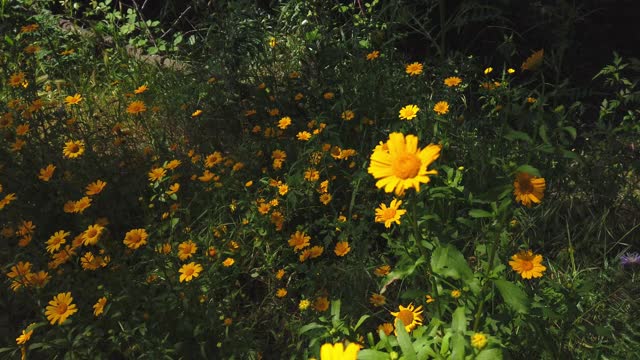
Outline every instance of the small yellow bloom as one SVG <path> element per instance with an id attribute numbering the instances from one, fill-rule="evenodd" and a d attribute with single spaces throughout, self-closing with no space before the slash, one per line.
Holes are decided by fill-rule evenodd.
<path id="1" fill-rule="evenodd" d="M 278 298 L 282 298 L 286 296 L 288 292 L 287 291 L 285 288 L 281 288 L 277 290 L 276 295 Z"/>
<path id="2" fill-rule="evenodd" d="M 380 52 L 377 50 L 375 50 L 370 53 L 367 54 L 366 57 L 367 60 L 371 61 L 378 58 L 380 56 Z"/>
<path id="3" fill-rule="evenodd" d="M 83 99 L 81 95 L 77 93 L 74 95 L 65 97 L 64 101 L 65 103 L 66 104 L 70 106 L 79 104 Z"/>
<path id="4" fill-rule="evenodd" d="M 200 116 L 203 112 L 202 110 L 198 109 L 191 114 L 192 117 L 196 117 Z"/>
<path id="5" fill-rule="evenodd" d="M 179 270 L 180 275 L 179 277 L 179 281 L 182 282 L 184 281 L 187 282 L 191 281 L 194 278 L 199 276 L 200 272 L 203 272 L 203 267 L 199 264 L 194 263 L 196 262 L 191 262 L 191 263 L 183 265 Z"/>
<path id="6" fill-rule="evenodd" d="M 471 346 L 477 349 L 480 350 L 486 346 L 488 341 L 486 336 L 485 334 L 480 332 L 481 333 L 474 333 L 474 334 L 471 338 Z"/>
<path id="7" fill-rule="evenodd" d="M 224 260 L 222 264 L 223 264 L 224 267 L 228 267 L 232 266 L 235 262 L 236 261 L 232 258 L 228 258 Z"/>
<path id="8" fill-rule="evenodd" d="M 134 90 L 134 94 L 140 94 L 146 92 L 148 90 L 148 86 L 145 84 L 144 84 Z"/>
<path id="9" fill-rule="evenodd" d="M 410 75 L 411 76 L 415 76 L 420 75 L 423 71 L 423 66 L 421 63 L 415 62 L 414 63 L 408 64 L 405 69 L 406 73 Z"/>
<path id="10" fill-rule="evenodd" d="M 289 117 L 284 117 L 280 119 L 278 123 L 278 127 L 283 130 L 290 126 L 292 122 L 291 118 Z"/>
<path id="11" fill-rule="evenodd" d="M 399 112 L 399 118 L 402 120 L 411 120 L 415 118 L 420 110 L 418 106 L 416 105 L 407 105 L 402 108 Z"/>
<path id="12" fill-rule="evenodd" d="M 449 87 L 455 87 L 459 85 L 462 81 L 462 79 L 458 77 L 449 77 L 445 79 L 444 80 L 444 84 Z"/>
<path id="13" fill-rule="evenodd" d="M 441 102 L 436 103 L 433 109 L 437 114 L 442 115 L 447 114 L 449 111 L 449 106 L 448 102 L 444 101 L 439 101 Z"/>

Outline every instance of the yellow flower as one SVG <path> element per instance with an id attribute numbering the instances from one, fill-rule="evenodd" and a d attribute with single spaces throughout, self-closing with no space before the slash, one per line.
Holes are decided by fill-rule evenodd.
<path id="1" fill-rule="evenodd" d="M 374 178 L 379 179 L 376 183 L 377 188 L 384 188 L 385 192 L 391 192 L 395 190 L 396 195 L 400 196 L 404 193 L 406 189 L 412 187 L 419 192 L 421 183 L 429 183 L 430 179 L 428 175 L 433 175 L 437 174 L 437 170 L 427 170 L 428 166 L 436 160 L 440 155 L 441 146 L 432 144 L 423 149 L 417 148 L 418 140 L 416 136 L 412 135 L 405 136 L 400 133 L 391 133 L 388 140 L 385 144 L 377 146 L 371 156 L 371 161 L 368 171 Z"/>
<path id="2" fill-rule="evenodd" d="M 203 175 L 198 177 L 198 180 L 202 182 L 208 182 L 216 178 L 216 175 L 208 170 L 203 171 Z"/>
<path id="3" fill-rule="evenodd" d="M 64 100 L 65 104 L 69 105 L 69 106 L 78 104 L 79 103 L 83 100 L 82 96 L 80 94 L 76 93 L 75 95 L 71 96 L 66 96 Z"/>
<path id="4" fill-rule="evenodd" d="M 154 181 L 159 181 L 163 179 L 166 174 L 166 170 L 164 168 L 160 167 L 158 168 L 154 168 L 148 173 L 148 177 L 149 181 L 153 182 Z"/>
<path id="5" fill-rule="evenodd" d="M 326 92 L 323 94 L 323 98 L 326 100 L 332 100 L 335 96 L 336 95 L 332 92 Z"/>
<path id="6" fill-rule="evenodd" d="M 179 166 L 181 165 L 181 161 L 176 159 L 174 159 L 170 161 L 165 165 L 164 166 L 165 169 L 174 170 Z"/>
<path id="7" fill-rule="evenodd" d="M 295 252 L 296 252 L 303 249 L 308 246 L 309 246 L 310 236 L 307 236 L 304 232 L 296 231 L 295 233 L 291 235 L 290 239 L 288 241 L 289 246 L 293 247 Z"/>
<path id="8" fill-rule="evenodd" d="M 399 320 L 401 320 L 407 332 L 410 332 L 414 329 L 419 325 L 422 325 L 422 306 L 415 308 L 413 304 L 409 304 L 406 308 L 399 304 L 399 312 L 391 312 L 390 314 L 396 318 L 394 324 L 396 328 L 399 326 Z"/>
<path id="9" fill-rule="evenodd" d="M 171 195 L 172 195 L 178 192 L 180 188 L 180 184 L 179 183 L 175 183 L 171 185 L 170 186 L 168 191 L 166 191 L 166 194 Z"/>
<path id="10" fill-rule="evenodd" d="M 449 87 L 455 87 L 459 85 L 462 81 L 462 79 L 458 77 L 449 77 L 444 79 L 444 84 Z"/>
<path id="11" fill-rule="evenodd" d="M 22 331 L 21 335 L 17 338 L 16 339 L 16 344 L 19 345 L 23 345 L 30 340 L 31 337 L 33 333 L 33 329 L 28 329 L 35 324 L 30 324 L 27 328 L 27 329 L 23 330 Z"/>
<path id="12" fill-rule="evenodd" d="M 198 277 L 201 271 L 202 273 L 203 269 L 203 267 L 199 264 L 194 263 L 196 262 L 191 262 L 191 263 L 183 265 L 178 271 L 182 274 L 178 277 L 180 282 L 186 281 L 187 282 L 191 281 L 194 277 Z"/>
<path id="13" fill-rule="evenodd" d="M 374 270 L 374 274 L 379 277 L 385 276 L 386 275 L 390 272 L 391 268 L 389 265 L 384 265 L 380 266 Z"/>
<path id="14" fill-rule="evenodd" d="M 277 273 L 276 272 L 276 277 L 279 281 L 280 280 L 284 277 L 285 273 L 285 270 L 283 269 L 279 269 Z"/>
<path id="15" fill-rule="evenodd" d="M 107 183 L 101 180 L 98 180 L 86 186 L 86 190 L 85 194 L 90 196 L 95 195 L 96 195 L 102 192 Z"/>
<path id="16" fill-rule="evenodd" d="M 289 188 L 287 184 L 283 184 L 278 186 L 278 191 L 281 196 L 283 196 L 287 194 L 289 190 Z"/>
<path id="17" fill-rule="evenodd" d="M 380 294 L 374 294 L 376 293 L 372 294 L 369 300 L 369 301 L 373 306 L 378 307 L 382 306 L 386 304 L 386 297 Z"/>
<path id="18" fill-rule="evenodd" d="M 544 197 L 544 193 L 546 186 L 545 179 L 536 177 L 526 173 L 518 173 L 515 181 L 513 185 L 514 189 L 513 193 L 516 197 L 516 201 L 528 207 L 531 207 L 533 203 L 539 204 Z"/>
<path id="19" fill-rule="evenodd" d="M 375 50 L 370 53 L 366 55 L 366 59 L 370 61 L 378 58 L 380 54 L 381 53 L 377 50 Z"/>
<path id="20" fill-rule="evenodd" d="M 280 119 L 278 123 L 278 127 L 283 130 L 290 126 L 292 122 L 291 118 L 289 117 L 284 117 Z"/>
<path id="21" fill-rule="evenodd" d="M 461 291 L 456 289 L 457 290 L 452 290 L 451 292 L 451 296 L 455 299 L 459 298 L 461 295 Z"/>
<path id="22" fill-rule="evenodd" d="M 78 310 L 75 304 L 72 304 L 73 299 L 70 292 L 65 293 L 60 293 L 51 300 L 46 308 L 45 314 L 51 325 L 55 325 L 56 321 L 60 325 L 70 316 L 77 312 Z"/>
<path id="23" fill-rule="evenodd" d="M 91 198 L 85 196 L 79 200 L 74 203 L 73 212 L 76 213 L 83 213 L 87 208 L 91 206 L 92 200 Z"/>
<path id="24" fill-rule="evenodd" d="M 493 68 L 491 67 L 489 67 L 484 70 L 484 74 L 487 75 L 493 71 Z"/>
<path id="25" fill-rule="evenodd" d="M 379 331 L 377 332 L 382 331 L 388 336 L 394 331 L 394 327 L 393 324 L 389 323 L 384 323 L 380 325 L 379 325 L 377 329 Z"/>
<path id="26" fill-rule="evenodd" d="M 97 243 L 104 229 L 104 227 L 98 224 L 91 225 L 81 234 L 82 243 L 86 246 L 98 244 Z"/>
<path id="27" fill-rule="evenodd" d="M 433 109 L 437 114 L 442 115 L 447 114 L 449 111 L 449 106 L 448 102 L 444 101 L 439 101 L 441 102 L 436 103 Z"/>
<path id="28" fill-rule="evenodd" d="M 50 164 L 45 168 L 40 169 L 40 173 L 38 177 L 41 181 L 47 182 L 50 180 L 53 175 L 56 168 L 57 167 L 52 164 Z"/>
<path id="29" fill-rule="evenodd" d="M 348 242 L 346 241 L 341 241 L 336 244 L 334 251 L 334 253 L 338 256 L 342 257 L 349 253 L 351 249 Z"/>
<path id="30" fill-rule="evenodd" d="M 355 343 L 350 343 L 345 349 L 343 343 L 329 344 L 331 343 L 326 343 L 321 346 L 320 352 L 320 360 L 356 360 L 361 346 Z"/>
<path id="31" fill-rule="evenodd" d="M 343 112 L 342 111 L 341 118 L 346 121 L 350 121 L 350 120 L 354 119 L 355 115 L 355 113 L 354 112 L 350 110 L 347 110 Z"/>
<path id="32" fill-rule="evenodd" d="M 140 94 L 146 92 L 148 90 L 148 86 L 145 84 L 144 84 L 134 90 L 134 94 Z"/>
<path id="33" fill-rule="evenodd" d="M 312 134 L 306 131 L 302 131 L 297 133 L 296 138 L 301 141 L 307 141 L 311 138 Z"/>
<path id="34" fill-rule="evenodd" d="M 429 304 L 435 301 L 435 300 L 431 295 L 427 294 L 425 297 L 425 300 L 427 304 Z"/>
<path id="35" fill-rule="evenodd" d="M 517 71 L 516 70 L 512 68 L 508 68 L 507 71 L 508 74 L 513 74 Z"/>
<path id="36" fill-rule="evenodd" d="M 271 48 L 275 48 L 277 45 L 277 41 L 275 37 L 270 37 L 268 43 Z"/>
<path id="37" fill-rule="evenodd" d="M 178 249 L 178 255 L 179 259 L 183 261 L 186 260 L 196 253 L 197 249 L 197 245 L 191 240 L 188 240 L 188 241 L 180 243 Z"/>
<path id="38" fill-rule="evenodd" d="M 483 333 L 474 333 L 471 338 L 471 346 L 477 349 L 480 350 L 486 346 L 487 344 L 487 336 Z"/>
<path id="39" fill-rule="evenodd" d="M 26 274 L 28 275 L 26 281 L 28 285 L 33 286 L 37 288 L 41 288 L 45 286 L 48 282 L 50 278 L 49 274 L 45 271 L 39 271 L 40 272 Z"/>
<path id="40" fill-rule="evenodd" d="M 15 130 L 16 134 L 16 136 L 23 136 L 27 134 L 30 129 L 30 125 L 28 124 L 21 124 L 17 126 Z"/>
<path id="41" fill-rule="evenodd" d="M 236 261 L 232 258 L 228 258 L 224 260 L 222 264 L 223 264 L 224 267 L 228 267 L 232 266 L 235 262 Z"/>
<path id="42" fill-rule="evenodd" d="M 313 304 L 314 309 L 319 312 L 323 312 L 329 309 L 329 302 L 327 298 L 328 297 L 319 297 L 317 298 L 316 298 Z"/>
<path id="43" fill-rule="evenodd" d="M 209 155 L 205 158 L 205 164 L 204 164 L 206 168 L 211 168 L 220 163 L 225 159 L 219 151 L 215 151 L 215 152 Z"/>
<path id="44" fill-rule="evenodd" d="M 321 194 L 319 199 L 321 203 L 325 204 L 323 205 L 328 205 L 331 201 L 333 196 L 328 193 L 324 193 L 322 194 Z"/>
<path id="45" fill-rule="evenodd" d="M 203 112 L 202 110 L 198 109 L 194 111 L 191 115 L 191 117 L 196 117 L 200 116 Z"/>
<path id="46" fill-rule="evenodd" d="M 71 159 L 80 157 L 84 152 L 85 150 L 85 146 L 83 141 L 81 140 L 71 140 L 66 142 L 65 141 L 65 146 L 63 149 L 63 153 L 64 157 Z"/>
<path id="47" fill-rule="evenodd" d="M 107 298 L 105 297 L 101 297 L 93 306 L 94 312 L 93 312 L 96 317 L 103 313 L 104 309 L 105 306 L 107 302 Z"/>
<path id="48" fill-rule="evenodd" d="M 138 100 L 133 102 L 129 104 L 126 111 L 130 114 L 134 114 L 135 115 L 146 111 L 147 109 L 143 101 Z"/>
<path id="49" fill-rule="evenodd" d="M 301 311 L 308 309 L 311 304 L 311 302 L 307 299 L 302 299 L 299 303 L 299 305 L 298 306 Z"/>
<path id="50" fill-rule="evenodd" d="M 58 251 L 61 246 L 62 245 L 66 243 L 66 237 L 70 235 L 70 233 L 63 230 L 62 230 L 55 232 L 46 242 L 47 247 L 46 248 L 47 252 L 52 253 Z"/>
<path id="51" fill-rule="evenodd" d="M 411 76 L 415 76 L 420 75 L 423 71 L 423 66 L 421 63 L 415 62 L 414 63 L 408 64 L 405 69 L 406 73 L 410 75 Z"/>
<path id="52" fill-rule="evenodd" d="M 414 105 L 408 105 L 404 107 L 399 111 L 399 118 L 402 120 L 410 120 L 414 119 L 419 111 L 420 110 L 418 106 Z"/>
<path id="53" fill-rule="evenodd" d="M 542 264 L 543 259 L 542 255 L 537 254 L 533 254 L 531 250 L 523 250 L 516 254 L 511 257 L 512 260 L 509 263 L 513 270 L 520 274 L 523 279 L 539 278 L 543 276 L 543 272 L 547 269 Z"/>
<path id="54" fill-rule="evenodd" d="M 320 173 L 316 170 L 312 168 L 308 168 L 310 169 L 305 170 L 304 175 L 304 179 L 308 181 L 314 182 L 320 179 Z"/>
<path id="55" fill-rule="evenodd" d="M 276 295 L 278 298 L 282 298 L 286 296 L 287 294 L 287 290 L 285 288 L 281 288 L 276 291 Z"/>
<path id="56" fill-rule="evenodd" d="M 405 214 L 408 210 L 400 209 L 399 208 L 402 203 L 402 200 L 393 199 L 388 208 L 386 204 L 382 203 L 380 205 L 375 211 L 375 222 L 384 223 L 386 228 L 390 228 L 392 223 L 401 224 L 400 217 Z"/>
<path id="57" fill-rule="evenodd" d="M 123 242 L 126 246 L 132 249 L 137 249 L 141 246 L 147 244 L 148 235 L 145 229 L 139 228 L 141 229 L 135 229 L 131 230 L 125 234 L 125 238 Z"/>
<path id="58" fill-rule="evenodd" d="M 10 86 L 15 87 L 17 87 L 21 85 L 25 80 L 25 76 L 24 72 L 20 72 L 11 75 L 8 82 Z"/>
<path id="59" fill-rule="evenodd" d="M 5 206 L 9 204 L 17 198 L 15 195 L 15 193 L 9 193 L 1 200 L 0 201 L 0 210 L 4 208 Z"/>
<path id="60" fill-rule="evenodd" d="M 522 71 L 528 70 L 531 71 L 535 70 L 543 63 L 544 53 L 544 49 L 540 49 L 542 50 L 537 51 L 530 56 L 525 60 L 521 66 Z"/>
<path id="61" fill-rule="evenodd" d="M 39 25 L 34 23 L 35 24 L 31 24 L 27 25 L 21 27 L 21 29 L 20 33 L 30 33 L 36 31 L 39 27 Z"/>

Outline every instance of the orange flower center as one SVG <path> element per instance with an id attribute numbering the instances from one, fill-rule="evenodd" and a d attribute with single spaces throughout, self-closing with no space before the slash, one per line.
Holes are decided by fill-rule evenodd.
<path id="1" fill-rule="evenodd" d="M 138 234 L 134 234 L 130 235 L 130 240 L 132 243 L 136 243 L 140 242 L 141 238 Z"/>
<path id="2" fill-rule="evenodd" d="M 68 146 L 68 152 L 72 153 L 76 153 L 79 152 L 80 149 L 78 145 L 74 143 L 73 143 Z"/>
<path id="3" fill-rule="evenodd" d="M 525 177 L 522 178 L 518 180 L 520 191 L 522 193 L 528 194 L 533 192 L 533 186 L 529 178 Z"/>
<path id="4" fill-rule="evenodd" d="M 184 275 L 187 277 L 192 276 L 194 272 L 194 268 L 190 268 L 192 267 L 185 269 Z"/>
<path id="5" fill-rule="evenodd" d="M 97 236 L 98 234 L 97 230 L 95 229 L 91 229 L 90 231 L 89 229 L 86 235 L 87 237 L 92 238 Z"/>
<path id="6" fill-rule="evenodd" d="M 382 216 L 385 219 L 392 219 L 394 218 L 396 214 L 396 210 L 393 208 L 388 208 L 384 210 Z"/>
<path id="7" fill-rule="evenodd" d="M 414 319 L 414 315 L 412 311 L 406 310 L 401 310 L 396 317 L 398 319 L 402 320 L 404 326 L 408 326 L 412 323 Z"/>
<path id="8" fill-rule="evenodd" d="M 534 267 L 534 265 L 532 261 L 522 261 L 521 264 L 521 268 L 525 271 L 529 271 L 533 269 Z"/>
<path id="9" fill-rule="evenodd" d="M 392 170 L 394 175 L 399 178 L 403 179 L 413 178 L 417 176 L 420 170 L 421 162 L 419 158 L 414 154 L 406 153 L 401 155 L 396 158 L 392 165 Z"/>
<path id="10" fill-rule="evenodd" d="M 66 313 L 68 308 L 68 305 L 64 303 L 59 303 L 55 309 L 56 312 L 60 315 L 62 315 Z"/>

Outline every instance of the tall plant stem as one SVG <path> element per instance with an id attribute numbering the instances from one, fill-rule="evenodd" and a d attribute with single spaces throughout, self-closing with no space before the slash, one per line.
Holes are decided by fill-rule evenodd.
<path id="1" fill-rule="evenodd" d="M 477 310 L 475 316 L 474 324 L 473 328 L 474 332 L 477 332 L 484 307 L 485 301 L 485 292 L 487 287 L 489 283 L 488 279 L 491 271 L 493 268 L 493 262 L 494 262 L 497 249 L 500 240 L 499 231 L 495 233 L 495 238 L 490 249 L 489 257 L 489 261 L 485 270 L 485 282 L 484 282 L 480 292 L 480 302 Z"/>

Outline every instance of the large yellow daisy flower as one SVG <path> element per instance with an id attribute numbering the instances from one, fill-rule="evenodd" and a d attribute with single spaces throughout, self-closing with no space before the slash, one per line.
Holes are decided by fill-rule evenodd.
<path id="1" fill-rule="evenodd" d="M 390 228 L 392 223 L 400 224 L 400 217 L 408 211 L 399 208 L 402 203 L 402 201 L 395 199 L 393 199 L 388 208 L 386 204 L 382 203 L 380 205 L 375 211 L 375 222 L 384 223 L 386 228 Z"/>
<path id="2" fill-rule="evenodd" d="M 148 235 L 145 229 L 134 229 L 126 233 L 125 238 L 123 242 L 126 246 L 132 249 L 137 249 L 141 246 L 147 244 L 147 239 Z"/>
<path id="3" fill-rule="evenodd" d="M 399 118 L 402 120 L 411 120 L 416 117 L 420 109 L 417 105 L 405 105 L 399 112 Z"/>
<path id="4" fill-rule="evenodd" d="M 65 141 L 65 145 L 63 149 L 63 153 L 64 157 L 72 159 L 77 158 L 83 154 L 85 150 L 84 142 L 80 140 L 75 141 L 71 140 L 66 142 Z"/>
<path id="5" fill-rule="evenodd" d="M 320 352 L 320 360 L 356 360 L 358 353 L 360 350 L 360 345 L 355 343 L 351 343 L 345 347 L 342 343 L 330 344 L 331 343 L 326 343 L 322 345 Z"/>
<path id="6" fill-rule="evenodd" d="M 542 255 L 537 254 L 533 254 L 531 250 L 525 250 L 527 251 L 522 251 L 512 256 L 511 261 L 509 263 L 513 270 L 519 273 L 523 279 L 539 278 L 542 277 L 543 273 L 547 268 L 541 264 L 543 260 Z"/>
<path id="7" fill-rule="evenodd" d="M 379 179 L 376 183 L 377 188 L 384 188 L 385 192 L 390 192 L 395 191 L 395 194 L 399 196 L 403 195 L 406 189 L 412 187 L 419 192 L 421 183 L 429 183 L 430 179 L 428 175 L 433 175 L 437 174 L 437 170 L 427 170 L 427 167 L 437 159 L 440 155 L 441 145 L 431 144 L 423 149 L 418 149 L 418 138 L 414 135 L 404 135 L 400 133 L 391 133 L 387 142 L 376 147 L 371 156 L 371 161 L 368 171 L 374 178 Z"/>
<path id="8" fill-rule="evenodd" d="M 194 262 L 191 262 L 191 263 L 183 265 L 179 270 L 180 274 L 179 279 L 180 282 L 186 281 L 187 282 L 191 281 L 194 277 L 198 277 L 201 271 L 202 272 L 203 271 L 203 267 L 201 265 Z"/>
<path id="9" fill-rule="evenodd" d="M 531 207 L 533 203 L 540 203 L 544 196 L 544 191 L 546 187 L 545 179 L 536 177 L 526 173 L 518 173 L 514 182 L 514 190 L 513 192 L 517 201 L 526 206 Z"/>
<path id="10" fill-rule="evenodd" d="M 413 304 L 410 304 L 406 307 L 399 305 L 399 312 L 390 312 L 390 314 L 396 318 L 394 324 L 397 330 L 399 325 L 398 320 L 401 320 L 404 326 L 406 331 L 409 332 L 416 328 L 418 325 L 422 325 L 422 306 L 415 308 Z"/>
<path id="11" fill-rule="evenodd" d="M 75 304 L 72 304 L 73 299 L 70 292 L 65 293 L 60 293 L 54 297 L 46 308 L 45 315 L 52 325 L 55 325 L 56 321 L 60 325 L 70 316 L 78 311 L 78 310 Z"/>

